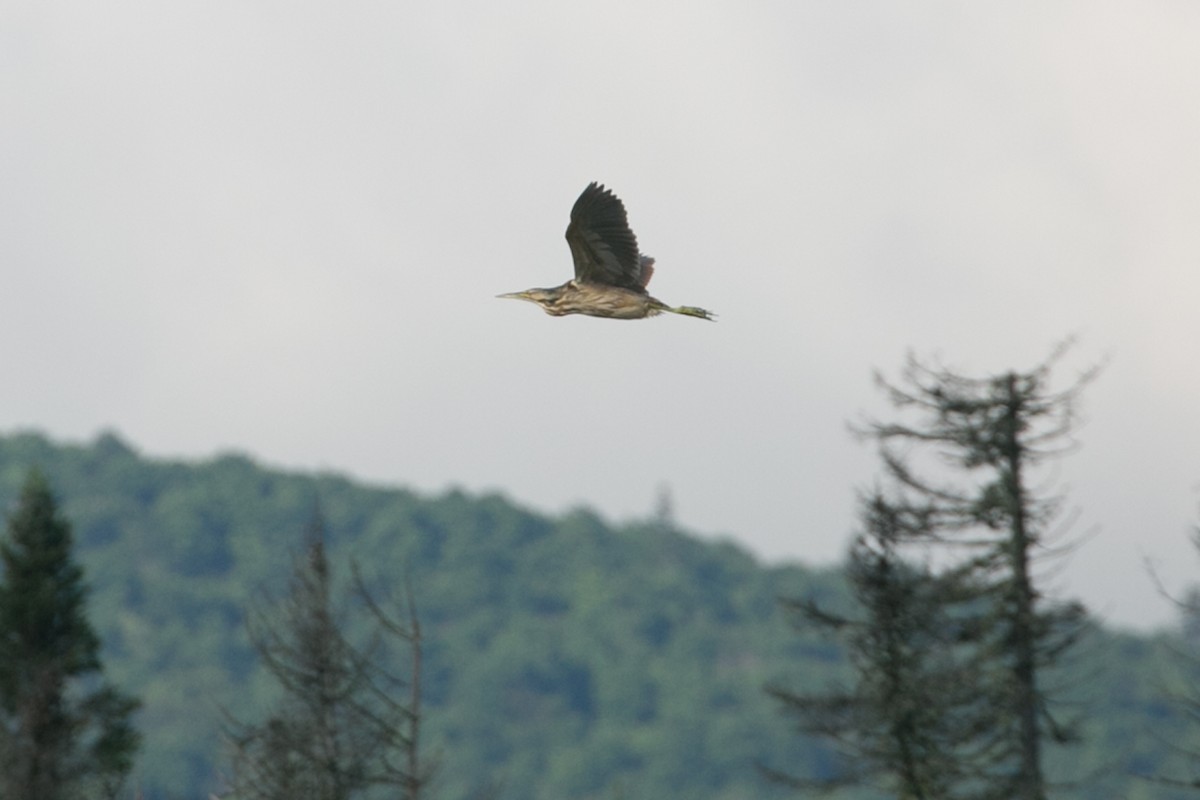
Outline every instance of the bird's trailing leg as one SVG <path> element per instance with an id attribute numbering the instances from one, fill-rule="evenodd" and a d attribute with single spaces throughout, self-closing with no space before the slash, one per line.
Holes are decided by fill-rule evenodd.
<path id="1" fill-rule="evenodd" d="M 686 306 L 672 307 L 655 299 L 651 298 L 653 313 L 666 312 L 699 318 L 715 322 L 716 314 L 705 309 L 691 306 Z"/>
<path id="2" fill-rule="evenodd" d="M 702 308 L 689 306 L 679 306 L 665 309 L 673 313 L 700 318 L 706 320 L 715 321 L 716 315 L 713 313 Z"/>

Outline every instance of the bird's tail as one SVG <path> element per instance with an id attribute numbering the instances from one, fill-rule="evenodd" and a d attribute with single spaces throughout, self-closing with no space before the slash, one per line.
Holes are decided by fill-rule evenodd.
<path id="1" fill-rule="evenodd" d="M 715 321 L 716 315 L 709 311 L 702 308 L 689 306 L 680 306 L 678 307 L 664 307 L 663 310 L 682 315 L 700 318 L 706 320 Z"/>

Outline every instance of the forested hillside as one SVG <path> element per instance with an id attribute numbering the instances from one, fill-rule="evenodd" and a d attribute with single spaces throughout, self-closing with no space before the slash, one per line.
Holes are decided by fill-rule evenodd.
<path id="1" fill-rule="evenodd" d="M 108 675 L 145 703 L 137 719 L 146 741 L 135 773 L 147 799 L 204 797 L 219 786 L 227 761 L 220 742 L 223 707 L 250 718 L 273 697 L 243 630 L 246 605 L 285 580 L 306 521 L 318 501 L 328 525 L 331 560 L 343 570 L 356 559 L 378 596 L 400 596 L 410 580 L 426 639 L 425 698 L 427 741 L 443 765 L 432 796 L 457 800 L 492 785 L 506 798 L 754 798 L 786 795 L 759 777 L 756 761 L 783 768 L 818 767 L 829 754 L 797 737 L 761 689 L 766 681 L 815 688 L 839 676 L 839 653 L 828 644 L 793 631 L 776 601 L 782 596 L 820 595 L 836 603 L 843 594 L 836 572 L 763 566 L 737 546 L 698 540 L 660 520 L 614 527 L 583 509 L 555 519 L 523 509 L 502 497 L 449 493 L 435 497 L 363 485 L 342 477 L 268 470 L 239 455 L 194 464 L 148 460 L 111 434 L 85 446 L 57 444 L 35 434 L 0 437 L 0 501 L 10 504 L 30 465 L 44 470 L 75 526 L 79 556 L 92 589 L 88 611 L 103 640 Z M 1065 784 L 1062 797 L 1167 798 L 1177 796 L 1130 774 L 1157 770 L 1172 744 L 1194 738 L 1162 694 L 1195 681 L 1173 655 L 1183 644 L 1166 638 L 1094 630 L 1055 680 L 1071 688 L 1073 712 L 1084 720 L 1082 744 L 1050 754 L 1052 774 Z"/>

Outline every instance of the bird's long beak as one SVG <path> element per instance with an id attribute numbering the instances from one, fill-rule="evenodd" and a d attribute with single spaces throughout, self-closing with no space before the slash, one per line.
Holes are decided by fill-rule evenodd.
<path id="1" fill-rule="evenodd" d="M 527 291 L 521 291 L 519 292 L 507 293 L 495 296 L 499 299 L 515 299 L 530 300 Z"/>

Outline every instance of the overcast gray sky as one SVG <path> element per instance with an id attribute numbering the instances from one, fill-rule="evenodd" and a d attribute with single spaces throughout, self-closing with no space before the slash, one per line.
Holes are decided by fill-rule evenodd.
<path id="1" fill-rule="evenodd" d="M 1200 4 L 1179 1 L 978 3 L 657 2 L 200 2 L 0 2 L 0 426 L 79 440 L 111 427 L 149 456 L 206 457 L 232 448 L 284 467 L 335 469 L 388 485 L 498 491 L 548 513 L 587 503 L 616 521 L 650 513 L 659 486 L 669 484 L 680 523 L 705 535 L 732 537 L 768 559 L 837 560 L 854 528 L 853 492 L 876 475 L 876 456 L 846 433 L 846 421 L 886 410 L 870 378 L 875 368 L 895 376 L 908 349 L 978 374 L 1033 366 L 1070 333 L 1081 338 L 1062 375 L 1106 357 L 1111 364 L 1085 395 L 1082 447 L 1060 470 L 1089 538 L 1054 584 L 1120 625 L 1155 625 L 1172 617 L 1140 563 L 1151 558 L 1174 588 L 1200 574 L 1188 537 L 1200 507 Z M 659 260 L 652 290 L 668 303 L 701 305 L 721 314 L 717 324 L 673 316 L 637 322 L 547 317 L 532 306 L 493 299 L 496 293 L 557 284 L 571 275 L 563 233 L 572 201 L 591 179 L 608 183 L 625 201 L 643 250 Z"/>

